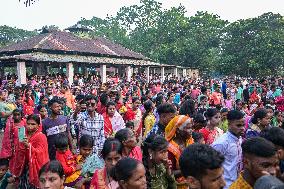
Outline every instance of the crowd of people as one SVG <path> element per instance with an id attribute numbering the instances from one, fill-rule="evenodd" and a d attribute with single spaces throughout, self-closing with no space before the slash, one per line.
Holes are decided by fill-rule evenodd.
<path id="1" fill-rule="evenodd" d="M 284 77 L 253 78 L 231 77 L 216 78 L 180 77 L 169 75 L 162 80 L 158 74 L 152 75 L 150 83 L 146 82 L 145 75 L 134 74 L 130 82 L 117 75 L 108 76 L 107 83 L 101 83 L 99 77 L 94 75 L 87 77 L 76 74 L 72 86 L 64 75 L 57 75 L 38 76 L 34 75 L 27 78 L 27 85 L 18 85 L 15 75 L 1 78 L 0 103 L 0 128 L 3 136 L 0 157 L 0 189 L 10 188 L 29 189 L 61 189 L 65 188 L 90 189 L 205 189 L 257 189 L 284 188 L 284 113 Z"/>

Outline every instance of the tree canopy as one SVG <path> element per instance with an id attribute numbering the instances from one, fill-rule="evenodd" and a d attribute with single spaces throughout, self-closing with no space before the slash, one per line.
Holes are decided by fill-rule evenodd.
<path id="1" fill-rule="evenodd" d="M 258 17 L 235 21 L 231 23 L 221 19 L 218 15 L 200 11 L 193 16 L 187 18 L 185 7 L 181 5 L 167 9 L 162 9 L 162 4 L 154 0 L 140 0 L 140 4 L 122 7 L 114 16 L 110 16 L 104 19 L 96 17 L 89 19 L 83 18 L 76 23 L 91 29 L 91 32 L 78 34 L 79 36 L 84 37 L 94 38 L 98 36 L 107 38 L 128 48 L 134 51 L 139 52 L 155 61 L 162 63 L 179 65 L 198 68 L 205 73 L 249 75 L 261 75 L 282 74 L 284 65 L 284 20 L 282 15 L 269 12 Z M 0 46 L 4 45 L 33 36 L 37 33 L 4 26 L 0 26 Z"/>

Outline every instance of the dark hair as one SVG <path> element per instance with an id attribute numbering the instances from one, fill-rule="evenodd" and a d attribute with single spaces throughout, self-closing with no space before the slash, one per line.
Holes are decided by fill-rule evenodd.
<path id="1" fill-rule="evenodd" d="M 200 97 L 200 101 L 204 101 L 202 100 L 207 99 L 207 96 L 204 95 Z"/>
<path id="2" fill-rule="evenodd" d="M 261 136 L 266 139 L 272 142 L 273 144 L 281 147 L 284 148 L 284 130 L 278 127 L 273 127 L 270 129 L 265 129 L 261 132 Z"/>
<path id="3" fill-rule="evenodd" d="M 79 147 L 93 147 L 94 141 L 92 137 L 93 136 L 88 135 L 84 134 L 86 135 L 82 135 L 79 141 Z"/>
<path id="4" fill-rule="evenodd" d="M 155 97 L 155 102 L 157 107 L 163 103 L 164 96 L 162 94 L 158 94 L 156 98 Z"/>
<path id="5" fill-rule="evenodd" d="M 167 149 L 169 143 L 168 142 L 165 138 L 159 135 L 156 135 L 152 134 L 148 137 L 147 137 L 143 143 L 142 147 L 143 153 L 143 164 L 147 167 L 146 165 L 148 164 L 147 161 L 148 163 L 149 154 L 148 150 L 150 149 L 154 151 L 159 151 L 165 149 Z"/>
<path id="6" fill-rule="evenodd" d="M 145 119 L 149 114 L 152 110 L 153 108 L 153 102 L 151 100 L 147 100 L 143 105 L 145 110 L 145 112 L 142 117 L 142 125 L 144 128 L 144 123 Z"/>
<path id="7" fill-rule="evenodd" d="M 0 161 L 0 166 L 7 166 L 8 168 L 9 164 L 9 160 L 6 158 L 1 158 Z"/>
<path id="8" fill-rule="evenodd" d="M 108 95 L 106 93 L 102 93 L 100 96 L 100 100 L 101 104 L 105 105 L 105 107 L 108 102 Z"/>
<path id="9" fill-rule="evenodd" d="M 258 119 L 262 119 L 267 116 L 267 110 L 262 108 L 263 109 L 258 109 L 254 114 L 251 120 L 251 121 L 253 124 L 257 124 L 258 120 Z"/>
<path id="10" fill-rule="evenodd" d="M 39 112 L 42 108 L 46 108 L 47 110 L 47 107 L 42 105 L 38 105 L 36 108 Z"/>
<path id="11" fill-rule="evenodd" d="M 46 96 L 41 96 L 39 102 L 40 102 L 45 98 L 50 99 Z"/>
<path id="12" fill-rule="evenodd" d="M 125 123 L 125 127 L 127 128 L 134 127 L 134 122 L 130 121 L 129 121 Z"/>
<path id="13" fill-rule="evenodd" d="M 50 107 L 54 104 L 56 103 L 61 104 L 63 103 L 57 98 L 52 98 L 48 103 L 49 108 Z"/>
<path id="14" fill-rule="evenodd" d="M 12 114 L 16 113 L 20 113 L 22 117 L 23 113 L 20 109 L 16 109 L 14 110 L 13 110 Z"/>
<path id="15" fill-rule="evenodd" d="M 274 116 L 277 116 L 282 113 L 283 112 L 281 112 L 277 110 L 274 112 Z"/>
<path id="16" fill-rule="evenodd" d="M 63 149 L 68 147 L 68 137 L 64 134 L 59 134 L 59 137 L 58 135 L 55 141 L 55 147 L 58 149 Z"/>
<path id="17" fill-rule="evenodd" d="M 180 167 L 182 174 L 186 177 L 191 176 L 201 180 L 202 176 L 206 175 L 208 169 L 212 170 L 214 169 L 221 168 L 223 163 L 225 159 L 223 155 L 212 147 L 204 144 L 197 144 L 197 143 L 191 145 L 184 150 L 181 155 L 179 161 Z"/>
<path id="18" fill-rule="evenodd" d="M 111 177 L 116 181 L 128 181 L 132 176 L 135 170 L 138 166 L 141 163 L 137 160 L 132 158 L 124 158 L 120 160 L 119 160 L 116 165 L 112 168 L 111 173 Z"/>
<path id="19" fill-rule="evenodd" d="M 208 120 L 215 116 L 217 114 L 221 112 L 216 108 L 211 108 L 207 109 L 207 110 L 204 114 L 204 115 L 206 118 Z"/>
<path id="20" fill-rule="evenodd" d="M 108 101 L 110 102 L 107 102 L 106 107 L 107 108 L 110 106 L 116 106 L 116 103 L 112 101 Z"/>
<path id="21" fill-rule="evenodd" d="M 22 99 L 22 96 L 20 95 L 15 95 L 15 100 L 17 100 L 21 97 Z"/>
<path id="22" fill-rule="evenodd" d="M 222 113 L 230 112 L 229 111 L 229 109 L 227 108 L 223 108 L 219 111 Z"/>
<path id="23" fill-rule="evenodd" d="M 92 95 L 88 95 L 85 97 L 85 101 L 94 100 L 96 101 L 96 104 L 98 102 L 98 98 L 96 96 Z"/>
<path id="24" fill-rule="evenodd" d="M 54 161 L 51 161 L 42 166 L 40 170 L 39 171 L 39 175 L 38 175 L 39 177 L 44 173 L 48 172 L 57 173 L 62 180 L 64 176 L 64 171 L 62 166 L 60 162 L 56 160 L 52 160 Z"/>
<path id="25" fill-rule="evenodd" d="M 112 138 L 108 138 L 105 142 L 103 146 L 103 148 L 101 152 L 103 159 L 105 159 L 108 155 L 110 153 L 114 151 L 121 155 L 122 155 L 122 153 L 123 147 L 121 143 L 118 139 Z"/>
<path id="26" fill-rule="evenodd" d="M 231 110 L 230 112 L 229 110 L 227 117 L 228 121 L 240 120 L 241 119 L 245 116 L 244 115 L 241 111 L 235 110 Z"/>
<path id="27" fill-rule="evenodd" d="M 34 120 L 39 126 L 41 123 L 41 121 L 40 116 L 35 114 L 30 114 L 32 115 L 28 115 L 26 119 L 26 121 L 30 120 Z"/>
<path id="28" fill-rule="evenodd" d="M 134 103 L 138 100 L 140 100 L 138 96 L 137 98 L 136 96 L 132 98 L 132 103 Z"/>
<path id="29" fill-rule="evenodd" d="M 206 124 L 206 120 L 203 114 L 199 113 L 197 113 L 197 114 L 193 116 L 193 121 L 197 123 Z"/>
<path id="30" fill-rule="evenodd" d="M 196 113 L 195 108 L 195 104 L 194 100 L 187 100 L 185 101 L 181 104 L 181 106 L 179 112 L 180 115 L 187 115 L 191 117 Z"/>
<path id="31" fill-rule="evenodd" d="M 242 146 L 243 155 L 248 154 L 256 156 L 261 157 L 267 158 L 265 157 L 270 157 L 276 154 L 276 149 L 273 143 L 263 138 L 259 137 L 252 137 L 254 138 L 250 138 L 243 143 Z"/>
<path id="32" fill-rule="evenodd" d="M 203 134 L 199 132 L 193 132 L 192 134 L 192 138 L 193 138 L 195 143 L 196 143 L 200 140 L 204 138 Z"/>
<path id="33" fill-rule="evenodd" d="M 160 114 L 167 113 L 176 113 L 176 109 L 174 105 L 172 104 L 166 103 L 164 103 L 162 104 L 157 107 L 157 111 L 160 116 L 162 115 Z"/>
<path id="34" fill-rule="evenodd" d="M 205 86 L 201 86 L 201 90 L 200 88 L 202 94 L 207 91 L 207 88 Z"/>
<path id="35" fill-rule="evenodd" d="M 122 129 L 118 131 L 115 135 L 115 139 L 119 140 L 121 143 L 127 140 L 129 136 L 129 133 L 132 131 L 130 129 L 126 128 L 124 129 Z"/>

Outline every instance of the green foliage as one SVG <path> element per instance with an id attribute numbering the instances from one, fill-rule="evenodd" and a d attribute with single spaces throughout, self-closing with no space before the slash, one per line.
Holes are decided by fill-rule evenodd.
<path id="1" fill-rule="evenodd" d="M 154 0 L 140 0 L 139 4 L 121 8 L 116 15 L 103 19 L 96 17 L 89 19 L 82 18 L 77 24 L 91 29 L 93 31 L 75 33 L 78 36 L 84 38 L 96 38 L 97 36 L 107 38 L 128 48 L 134 51 L 139 52 L 157 62 L 179 65 L 197 68 L 207 73 L 214 73 L 245 75 L 255 76 L 260 75 L 283 74 L 284 60 L 284 19 L 280 14 L 266 13 L 256 18 L 241 20 L 231 23 L 222 19 L 217 15 L 206 12 L 197 12 L 195 16 L 189 17 L 186 16 L 186 10 L 184 6 L 173 7 L 167 10 L 162 9 L 162 4 Z M 0 46 L 6 45 L 33 36 L 37 32 L 31 32 L 6 26 L 0 26 Z M 47 30 L 59 29 L 55 26 L 49 26 Z"/>
<path id="2" fill-rule="evenodd" d="M 11 27 L 4 25 L 2 26 L 0 26 L 0 47 L 9 45 L 10 44 L 18 42 L 22 40 L 27 39 L 34 36 L 38 34 L 36 31 L 29 31 L 21 29 L 15 28 L 16 27 Z"/>

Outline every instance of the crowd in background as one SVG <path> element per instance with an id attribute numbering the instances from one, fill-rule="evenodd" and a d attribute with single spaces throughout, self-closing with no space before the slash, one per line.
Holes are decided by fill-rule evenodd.
<path id="1" fill-rule="evenodd" d="M 233 189 L 260 188 L 283 187 L 284 174 L 284 78 L 280 77 L 255 78 L 233 77 L 212 78 L 206 77 L 177 77 L 169 74 L 162 80 L 158 74 L 152 75 L 149 84 L 143 74 L 134 74 L 130 82 L 117 75 L 107 76 L 107 82 L 102 84 L 99 77 L 95 75 L 86 76 L 75 74 L 73 84 L 69 83 L 66 76 L 59 74 L 54 75 L 28 77 L 26 85 L 18 85 L 15 75 L 1 78 L 0 104 L 0 128 L 3 136 L 0 157 L 0 188 L 15 188 L 26 189 L 41 188 L 60 189 L 64 188 L 97 189 L 142 189 L 146 188 L 159 189 L 213 189 L 228 188 Z"/>

